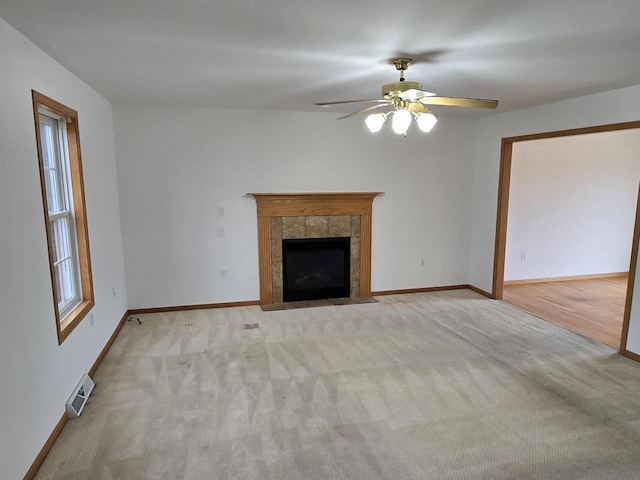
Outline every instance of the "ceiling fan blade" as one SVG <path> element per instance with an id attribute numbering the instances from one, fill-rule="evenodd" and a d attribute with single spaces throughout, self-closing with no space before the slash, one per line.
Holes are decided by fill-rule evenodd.
<path id="1" fill-rule="evenodd" d="M 451 106 L 495 109 L 498 105 L 498 101 L 489 99 L 478 99 L 472 98 L 452 97 L 433 96 L 421 98 L 419 101 L 424 104 L 429 105 Z"/>
<path id="2" fill-rule="evenodd" d="M 412 101 L 416 101 L 425 97 L 437 96 L 435 93 L 422 90 L 414 89 L 409 89 L 399 93 L 397 96 L 403 99 Z"/>
<path id="3" fill-rule="evenodd" d="M 432 113 L 428 107 L 422 103 L 418 102 L 413 102 L 409 104 L 407 108 L 411 113 L 416 114 L 428 113 Z"/>
<path id="4" fill-rule="evenodd" d="M 338 118 L 338 120 L 343 119 L 349 118 L 353 116 L 367 112 L 373 110 L 391 105 L 390 101 L 383 104 L 375 105 L 367 107 L 355 112 L 346 115 Z"/>
<path id="5" fill-rule="evenodd" d="M 379 103 L 383 102 L 387 103 L 387 100 L 381 99 L 363 99 L 359 100 L 350 100 L 340 101 L 324 102 L 320 102 L 314 103 L 314 105 L 319 106 L 327 106 L 334 105 L 351 103 L 370 102 L 375 102 Z"/>

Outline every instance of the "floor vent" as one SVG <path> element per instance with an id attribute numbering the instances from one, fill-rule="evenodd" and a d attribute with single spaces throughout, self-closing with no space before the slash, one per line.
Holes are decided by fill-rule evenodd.
<path id="1" fill-rule="evenodd" d="M 86 374 L 84 374 L 73 392 L 66 405 L 68 417 L 72 418 L 79 417 L 95 385 L 91 378 Z"/>

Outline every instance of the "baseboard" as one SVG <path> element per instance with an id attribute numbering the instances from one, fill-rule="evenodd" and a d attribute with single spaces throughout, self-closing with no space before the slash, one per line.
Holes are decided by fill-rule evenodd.
<path id="1" fill-rule="evenodd" d="M 260 304 L 259 300 L 251 300 L 249 301 L 229 302 L 221 303 L 199 304 L 186 305 L 145 308 L 132 309 L 128 311 L 129 315 L 170 312 L 176 311 L 209 309 L 249 306 L 256 306 Z"/>
<path id="2" fill-rule="evenodd" d="M 93 377 L 101 362 L 105 356 L 112 345 L 123 326 L 125 321 L 129 316 L 131 312 L 126 311 L 119 322 L 111 336 L 98 356 L 88 373 L 89 377 Z"/>
<path id="3" fill-rule="evenodd" d="M 433 287 L 429 287 L 408 289 L 392 290 L 376 291 L 372 292 L 372 296 L 396 295 L 403 294 L 423 293 L 443 291 L 452 290 L 467 289 L 469 286 L 465 284 L 460 285 L 440 286 Z"/>
<path id="4" fill-rule="evenodd" d="M 65 411 L 53 430 L 46 442 L 24 477 L 24 480 L 32 480 L 36 475 L 38 471 L 59 435 L 67 421 L 67 413 Z"/>
<path id="5" fill-rule="evenodd" d="M 629 351 L 625 349 L 621 349 L 619 352 L 621 355 L 636 361 L 639 362 L 640 362 L 640 355 Z"/>
<path id="6" fill-rule="evenodd" d="M 409 289 L 394 290 L 376 291 L 372 292 L 372 296 L 396 295 L 403 294 L 423 293 L 443 291 L 453 290 L 468 289 L 480 294 L 488 298 L 493 299 L 492 294 L 470 284 L 461 284 L 457 285 L 441 286 Z"/>
<path id="7" fill-rule="evenodd" d="M 494 299 L 494 296 L 490 293 L 486 291 L 475 286 L 468 284 L 470 285 L 466 285 L 466 289 L 467 288 L 486 297 L 490 299 Z"/>
<path id="8" fill-rule="evenodd" d="M 629 272 L 611 272 L 613 273 L 593 274 L 569 276 L 529 279 L 517 280 L 504 281 L 503 286 L 515 285 L 520 285 L 540 283 L 560 282 L 564 281 L 587 280 L 601 279 L 623 277 L 627 277 Z"/>

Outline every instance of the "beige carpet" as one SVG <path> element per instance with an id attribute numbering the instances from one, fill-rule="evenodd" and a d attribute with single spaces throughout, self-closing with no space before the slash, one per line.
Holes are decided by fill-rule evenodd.
<path id="1" fill-rule="evenodd" d="M 379 303 L 266 312 L 257 307 L 249 307 L 142 315 L 143 325 L 127 322 L 95 376 L 97 386 L 81 418 L 69 421 L 38 474 L 37 479 L 267 479 L 490 479 L 640 479 L 640 364 L 619 356 L 611 349 L 512 307 L 465 290 L 447 292 L 379 297 Z M 260 328 L 243 328 L 257 322 Z"/>
<path id="2" fill-rule="evenodd" d="M 324 306 L 329 306 L 350 305 L 368 303 L 375 303 L 377 300 L 372 297 L 349 297 L 347 298 L 337 298 L 317 300 L 310 300 L 286 302 L 266 305 L 261 306 L 262 310 L 267 311 L 273 311 Z"/>

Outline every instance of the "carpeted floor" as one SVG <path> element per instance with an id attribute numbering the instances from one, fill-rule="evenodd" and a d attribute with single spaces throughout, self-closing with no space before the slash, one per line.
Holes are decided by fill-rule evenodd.
<path id="1" fill-rule="evenodd" d="M 36 478 L 43 479 L 243 479 L 395 479 L 558 479 L 640 479 L 640 364 L 616 355 L 614 350 L 512 307 L 465 290 L 446 292 L 378 297 L 379 303 L 264 312 L 258 306 L 142 315 L 143 325 L 127 322 L 94 378 L 97 385 L 82 416 L 68 422 Z M 244 328 L 258 322 L 259 328 Z"/>

